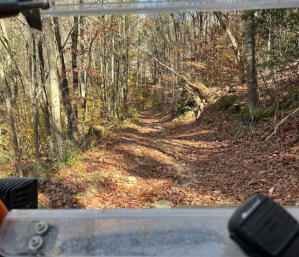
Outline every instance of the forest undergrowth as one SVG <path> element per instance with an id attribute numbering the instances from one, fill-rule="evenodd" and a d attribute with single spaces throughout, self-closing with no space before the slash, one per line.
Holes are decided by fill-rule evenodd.
<path id="1" fill-rule="evenodd" d="M 41 185 L 39 197 L 40 208 L 87 208 L 98 209 L 121 208 L 133 208 L 209 206 L 237 205 L 256 192 L 268 195 L 281 204 L 294 206 L 299 204 L 299 175 L 298 100 L 298 64 L 295 63 L 288 72 L 288 76 L 280 75 L 276 80 L 274 87 L 280 89 L 270 94 L 272 82 L 259 77 L 261 102 L 256 109 L 255 123 L 247 124 L 242 110 L 246 96 L 246 84 L 235 87 L 233 92 L 227 92 L 215 103 L 207 107 L 198 119 L 191 115 L 184 115 L 174 118 L 172 113 L 155 112 L 148 110 L 143 112 L 122 130 L 114 133 L 86 152 L 73 160 L 72 164 L 58 170 L 53 170 L 52 179 Z M 289 76 L 291 71 L 297 76 Z"/>

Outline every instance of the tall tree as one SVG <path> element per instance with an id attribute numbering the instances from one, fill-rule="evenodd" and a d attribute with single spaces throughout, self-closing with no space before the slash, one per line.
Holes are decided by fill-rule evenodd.
<path id="1" fill-rule="evenodd" d="M 73 139 L 73 125 L 72 108 L 71 101 L 68 100 L 69 96 L 70 96 L 68 82 L 66 74 L 66 67 L 64 55 L 63 50 L 63 46 L 61 41 L 61 37 L 58 18 L 54 16 L 53 20 L 55 25 L 54 27 L 55 35 L 59 53 L 60 73 L 61 80 L 60 78 L 61 83 L 60 84 L 61 92 L 63 100 L 63 104 L 67 119 L 67 134 L 69 139 Z"/>
<path id="2" fill-rule="evenodd" d="M 36 171 L 38 170 L 40 159 L 40 144 L 39 121 L 40 123 L 39 114 L 39 84 L 37 78 L 37 58 L 36 33 L 32 31 L 31 33 L 32 45 L 32 53 L 31 74 L 31 93 L 32 103 L 34 122 L 34 133 L 35 151 L 36 167 Z"/>
<path id="3" fill-rule="evenodd" d="M 48 150 L 48 154 L 53 152 L 53 144 L 51 134 L 51 130 L 50 113 L 49 108 L 50 110 L 49 104 L 46 87 L 45 66 L 45 64 L 43 52 L 43 44 L 42 35 L 40 35 L 38 41 L 38 51 L 39 61 L 40 71 L 41 85 L 43 90 L 42 94 L 43 98 L 43 102 L 41 106 L 42 107 L 45 125 L 46 134 L 46 138 Z"/>
<path id="4" fill-rule="evenodd" d="M 51 22 L 50 18 L 47 17 L 43 19 L 43 27 L 44 33 L 47 52 L 48 58 L 49 76 L 50 84 L 51 99 L 52 109 L 52 123 L 54 134 L 56 141 L 56 148 L 57 156 L 59 160 L 63 160 L 63 142 L 61 122 L 60 96 L 59 83 L 57 68 L 55 42 L 54 33 Z"/>
<path id="5" fill-rule="evenodd" d="M 254 11 L 252 10 L 247 10 L 245 13 L 244 17 L 245 23 L 245 33 L 246 63 L 247 77 L 248 99 L 248 105 L 250 114 L 252 115 L 254 108 L 256 105 L 259 99 L 259 94 L 257 78 L 256 65 L 255 41 L 255 24 Z"/>
<path id="6" fill-rule="evenodd" d="M 79 109 L 77 101 L 78 101 L 80 93 L 79 90 L 79 80 L 78 71 L 79 73 L 78 64 L 78 46 L 79 26 L 79 19 L 76 15 L 73 19 L 73 30 L 71 34 L 71 44 L 72 64 L 73 88 L 74 100 L 75 98 L 73 109 L 74 107 L 73 114 L 73 126 L 74 132 L 73 130 L 75 140 L 79 140 L 78 115 Z"/>

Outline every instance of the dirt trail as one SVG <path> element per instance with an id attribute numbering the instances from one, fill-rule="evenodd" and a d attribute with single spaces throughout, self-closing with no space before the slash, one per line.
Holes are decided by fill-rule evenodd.
<path id="1" fill-rule="evenodd" d="M 121 132 L 114 135 L 101 143 L 91 151 L 86 152 L 82 161 L 60 171 L 59 178 L 52 179 L 50 183 L 44 185 L 40 199 L 42 203 L 47 202 L 51 208 L 132 208 L 155 207 L 162 202 L 169 206 L 173 207 L 207 205 L 228 205 L 237 204 L 253 193 L 258 192 L 268 194 L 284 204 L 295 204 L 299 198 L 298 186 L 299 182 L 298 169 L 298 143 L 291 144 L 282 148 L 279 141 L 261 145 L 260 138 L 250 138 L 231 143 L 228 135 L 223 132 L 222 125 L 213 118 L 199 121 L 171 121 L 167 117 L 144 112 L 137 119 Z"/>
<path id="2" fill-rule="evenodd" d="M 158 115 L 154 116 L 149 113 L 145 113 L 131 126 L 131 130 L 136 130 L 131 132 L 127 130 L 121 136 L 122 139 L 127 141 L 130 145 L 128 150 L 138 157 L 138 153 L 143 153 L 137 159 L 136 165 L 129 168 L 139 170 L 146 168 L 147 161 L 152 162 L 159 165 L 155 166 L 156 170 L 152 169 L 150 172 L 152 177 L 156 177 L 158 178 L 162 176 L 176 179 L 178 183 L 185 187 L 194 181 L 192 172 L 193 168 L 181 160 L 179 154 L 184 152 L 189 155 L 189 152 L 183 150 L 188 148 L 188 144 L 181 142 L 170 136 L 171 132 L 170 123 L 166 121 L 160 120 Z M 159 174 L 158 170 L 162 167 L 165 167 L 163 174 Z"/>

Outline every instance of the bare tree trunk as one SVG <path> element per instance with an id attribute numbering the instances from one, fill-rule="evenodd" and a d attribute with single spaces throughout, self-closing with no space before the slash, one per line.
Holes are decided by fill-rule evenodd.
<path id="1" fill-rule="evenodd" d="M 39 57 L 40 69 L 41 85 L 43 90 L 43 96 L 44 102 L 42 105 L 42 109 L 43 111 L 45 124 L 46 134 L 47 141 L 48 153 L 52 153 L 53 151 L 53 144 L 51 134 L 51 125 L 50 120 L 49 105 L 47 93 L 45 83 L 46 83 L 45 74 L 45 69 L 43 53 L 43 47 L 41 37 L 38 42 L 38 53 Z"/>
<path id="2" fill-rule="evenodd" d="M 200 17 L 200 29 L 199 36 L 200 40 L 202 40 L 203 30 L 203 16 L 202 12 L 199 13 Z"/>
<path id="3" fill-rule="evenodd" d="M 253 110 L 257 103 L 259 99 L 259 95 L 257 79 L 256 67 L 255 52 L 255 32 L 254 15 L 254 11 L 250 10 L 245 12 L 245 34 L 246 56 L 246 60 L 247 76 L 248 98 L 248 104 L 249 110 L 252 116 L 252 114 Z"/>
<path id="4" fill-rule="evenodd" d="M 74 137 L 77 142 L 79 140 L 78 115 L 78 104 L 77 100 L 79 97 L 79 86 L 78 71 L 79 73 L 77 61 L 78 53 L 78 44 L 79 26 L 79 22 L 78 17 L 74 16 L 74 28 L 72 33 L 71 36 L 72 44 L 71 42 L 72 58 L 72 64 L 73 84 L 73 91 L 75 99 L 73 108 L 74 108 L 73 113 L 73 117 Z"/>
<path id="5" fill-rule="evenodd" d="M 140 22 L 138 18 L 137 27 L 137 47 L 138 45 L 137 52 L 137 69 L 135 86 L 138 85 L 139 78 L 140 76 L 140 71 L 139 73 L 140 67 L 140 52 L 139 48 L 141 40 L 140 29 Z"/>
<path id="6" fill-rule="evenodd" d="M 208 19 L 208 15 L 206 12 L 205 16 L 204 29 L 204 40 L 206 44 L 208 40 L 208 26 L 209 26 L 208 22 L 209 24 Z"/>
<path id="7" fill-rule="evenodd" d="M 36 173 L 38 170 L 40 159 L 40 146 L 39 125 L 39 87 L 37 79 L 37 62 L 36 45 L 36 41 L 34 33 L 31 33 L 32 39 L 32 76 L 31 80 L 32 94 L 32 102 L 34 121 L 34 135 L 35 149 L 36 169 Z"/>
<path id="8" fill-rule="evenodd" d="M 125 28 L 124 32 L 126 39 L 126 48 L 125 61 L 124 76 L 125 80 L 125 84 L 123 87 L 123 103 L 124 111 L 126 112 L 128 108 L 127 103 L 128 99 L 129 81 L 130 68 L 129 49 L 129 39 L 130 31 L 129 22 L 127 16 L 125 16 Z"/>
<path id="9" fill-rule="evenodd" d="M 65 112 L 67 119 L 67 134 L 69 139 L 73 139 L 73 123 L 72 106 L 70 101 L 68 100 L 69 96 L 69 90 L 68 83 L 66 75 L 66 68 L 64 56 L 63 52 L 63 49 L 59 27 L 58 19 L 59 18 L 55 17 L 53 18 L 54 22 L 55 26 L 54 25 L 55 36 L 58 48 L 59 54 L 61 77 L 62 83 L 60 84 L 63 101 L 63 104 Z"/>
<path id="10" fill-rule="evenodd" d="M 115 38 L 113 34 L 112 36 L 112 40 L 111 45 L 112 43 L 111 58 L 111 86 L 112 90 L 111 99 L 110 105 L 111 105 L 110 109 L 112 116 L 113 120 L 115 117 L 115 103 L 116 99 L 115 84 L 115 55 L 114 51 L 115 45 Z"/>
<path id="11" fill-rule="evenodd" d="M 273 34 L 274 33 L 273 28 L 273 10 L 270 10 L 268 14 L 268 24 L 269 22 L 268 32 L 267 47 L 268 53 L 267 60 L 269 61 L 271 58 L 271 52 L 273 48 L 274 43 L 274 39 Z"/>
<path id="12" fill-rule="evenodd" d="M 92 38 L 90 43 L 89 50 L 88 60 L 86 61 L 85 49 L 86 45 L 85 47 L 84 35 L 85 27 L 84 29 L 85 22 L 85 18 L 81 15 L 79 19 L 80 28 L 80 32 L 79 36 L 80 40 L 80 49 L 81 53 L 80 64 L 82 69 L 80 72 L 80 94 L 83 99 L 83 102 L 82 107 L 83 111 L 81 127 L 81 131 L 82 145 L 86 146 L 86 137 L 85 126 L 87 114 L 87 89 L 88 91 L 87 84 L 87 69 L 89 70 L 91 69 L 92 55 L 91 56 L 92 45 L 97 35 L 96 35 Z"/>
<path id="13" fill-rule="evenodd" d="M 54 34 L 51 23 L 50 18 L 44 18 L 43 26 L 47 51 L 48 59 L 49 71 L 50 89 L 51 93 L 52 115 L 52 123 L 54 134 L 56 141 L 56 146 L 57 156 L 60 161 L 64 160 L 63 159 L 63 140 L 62 135 L 61 118 L 60 99 L 59 86 L 59 82 L 57 70 L 56 54 L 55 47 L 55 41 Z"/>

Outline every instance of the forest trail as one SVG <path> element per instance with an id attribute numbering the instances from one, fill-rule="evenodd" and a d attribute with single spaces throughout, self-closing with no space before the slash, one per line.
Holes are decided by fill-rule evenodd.
<path id="1" fill-rule="evenodd" d="M 298 143 L 284 145 L 278 140 L 268 143 L 261 144 L 261 139 L 257 137 L 234 141 L 223 131 L 223 125 L 213 117 L 209 119 L 208 115 L 199 121 L 189 120 L 170 120 L 170 116 L 164 116 L 143 112 L 138 118 L 122 131 L 114 134 L 101 142 L 92 150 L 87 151 L 80 160 L 69 167 L 60 170 L 59 174 L 48 183 L 42 186 L 40 197 L 41 207 L 62 208 L 138 208 L 161 207 L 178 207 L 210 205 L 236 205 L 252 194 L 257 192 L 268 194 L 281 203 L 292 205 L 297 204 L 299 199 L 298 152 Z"/>

